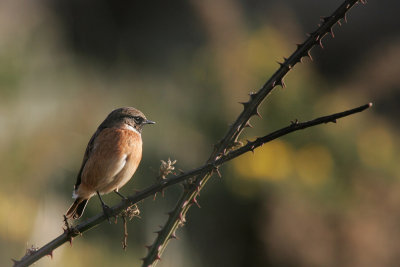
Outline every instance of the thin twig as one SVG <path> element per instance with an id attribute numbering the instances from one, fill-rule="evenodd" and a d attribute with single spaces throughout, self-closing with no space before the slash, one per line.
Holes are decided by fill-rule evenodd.
<path id="1" fill-rule="evenodd" d="M 292 123 L 288 126 L 259 138 L 252 142 L 249 142 L 245 145 L 222 156 L 217 160 L 212 163 L 208 163 L 200 167 L 183 174 L 171 178 L 167 178 L 149 187 L 130 196 L 116 205 L 110 208 L 111 216 L 118 215 L 126 209 L 148 197 L 168 187 L 185 181 L 195 176 L 204 174 L 212 171 L 217 167 L 245 153 L 253 150 L 266 143 L 295 131 L 325 123 L 332 122 L 340 118 L 345 117 L 363 111 L 373 104 L 367 104 L 354 109 L 322 117 L 310 121 L 299 123 Z M 52 251 L 66 242 L 70 241 L 71 238 L 78 236 L 107 219 L 103 212 L 77 225 L 69 228 L 71 230 L 65 232 L 47 244 L 25 256 L 19 261 L 14 260 L 15 267 L 28 266 L 44 256 L 51 255 Z M 177 223 L 184 223 L 184 218 L 181 218 Z M 185 204 L 190 207 L 195 201 Z M 173 232 L 169 238 L 176 238 Z M 175 216 L 172 212 L 170 216 Z"/>
<path id="2" fill-rule="evenodd" d="M 135 217 L 139 217 L 140 219 L 140 211 L 137 205 L 135 204 L 132 205 L 124 209 L 120 214 L 121 218 L 122 216 L 124 233 L 123 236 L 122 247 L 125 251 L 127 247 L 128 232 L 127 225 L 127 223 L 128 219 L 129 221 L 133 219 Z"/>
<path id="3" fill-rule="evenodd" d="M 122 247 L 125 251 L 127 247 L 128 230 L 127 229 L 127 219 L 125 215 L 120 216 L 122 217 L 123 223 L 124 232 L 123 236 Z"/>

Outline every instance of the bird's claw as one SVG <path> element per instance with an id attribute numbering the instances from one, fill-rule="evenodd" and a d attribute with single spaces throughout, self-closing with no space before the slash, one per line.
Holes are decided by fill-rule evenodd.
<path id="1" fill-rule="evenodd" d="M 110 217 L 112 217 L 112 213 L 113 213 L 111 208 L 105 204 L 102 204 L 102 206 L 103 212 L 105 216 L 107 219 L 107 220 L 111 225 Z"/>

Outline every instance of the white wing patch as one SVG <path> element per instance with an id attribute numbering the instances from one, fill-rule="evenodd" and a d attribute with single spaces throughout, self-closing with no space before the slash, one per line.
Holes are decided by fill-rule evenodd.
<path id="1" fill-rule="evenodd" d="M 119 163 L 119 166 L 116 168 L 115 173 L 114 172 L 111 176 L 111 178 L 113 178 L 120 173 L 125 166 L 127 161 L 127 155 L 125 154 L 122 158 Z"/>

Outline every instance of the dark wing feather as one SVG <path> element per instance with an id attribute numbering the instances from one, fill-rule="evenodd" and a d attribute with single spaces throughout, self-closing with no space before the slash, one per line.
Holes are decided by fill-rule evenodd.
<path id="1" fill-rule="evenodd" d="M 81 167 L 78 174 L 76 183 L 75 184 L 74 188 L 76 191 L 81 183 L 81 178 L 82 172 L 88 159 L 89 158 L 93 148 L 94 141 L 96 138 L 104 128 L 100 126 L 97 130 L 93 135 L 90 140 L 87 146 L 84 156 Z"/>

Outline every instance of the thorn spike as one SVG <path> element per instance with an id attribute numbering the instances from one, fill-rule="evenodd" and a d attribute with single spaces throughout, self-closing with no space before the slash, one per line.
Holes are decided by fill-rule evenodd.
<path id="1" fill-rule="evenodd" d="M 176 232 L 175 231 L 170 235 L 170 239 L 178 239 L 177 235 L 176 237 Z"/>
<path id="2" fill-rule="evenodd" d="M 327 17 L 322 17 L 321 20 L 322 21 L 325 23 L 332 17 L 329 16 Z"/>
<path id="3" fill-rule="evenodd" d="M 332 26 L 329 31 L 329 32 L 331 35 L 333 39 L 335 37 Z"/>
<path id="4" fill-rule="evenodd" d="M 238 102 L 243 105 L 243 106 L 245 110 L 249 105 L 251 103 L 247 102 Z"/>
<path id="5" fill-rule="evenodd" d="M 259 112 L 257 107 L 253 112 L 252 110 L 251 116 L 257 116 L 261 118 L 262 118 L 261 114 Z"/>
<path id="6" fill-rule="evenodd" d="M 197 205 L 198 208 L 202 208 L 201 207 L 198 202 L 195 196 L 192 200 L 193 203 Z"/>
<path id="7" fill-rule="evenodd" d="M 183 215 L 182 212 L 179 214 L 179 220 L 181 224 L 183 224 L 187 221 L 186 220 Z"/>
<path id="8" fill-rule="evenodd" d="M 308 58 L 309 57 L 312 62 L 313 60 L 313 59 L 311 55 L 311 50 L 308 50 L 307 53 Z"/>
<path id="9" fill-rule="evenodd" d="M 258 94 L 256 93 L 251 92 L 249 95 L 250 95 L 250 99 L 252 100 L 256 98 Z"/>
<path id="10" fill-rule="evenodd" d="M 278 79 L 277 85 L 279 85 L 283 88 L 287 87 L 286 86 L 284 82 L 283 78 L 279 80 Z"/>
<path id="11" fill-rule="evenodd" d="M 221 179 L 222 177 L 222 176 L 220 172 L 218 167 L 215 167 L 215 171 L 218 175 Z"/>
<path id="12" fill-rule="evenodd" d="M 249 121 L 247 121 L 244 127 L 246 127 L 253 128 L 253 127 Z"/>

